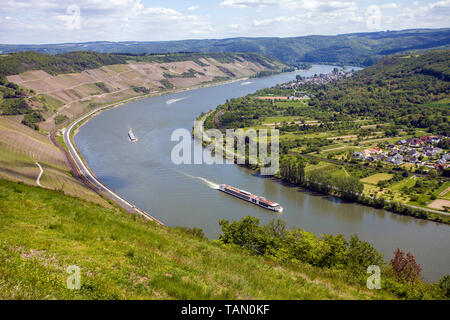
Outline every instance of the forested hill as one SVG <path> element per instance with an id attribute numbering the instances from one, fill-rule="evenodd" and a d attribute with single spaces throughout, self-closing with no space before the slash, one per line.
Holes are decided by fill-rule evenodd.
<path id="1" fill-rule="evenodd" d="M 310 87 L 314 95 L 309 104 L 325 111 L 337 112 L 342 115 L 363 115 L 377 118 L 383 121 L 392 122 L 402 125 L 424 128 L 436 133 L 449 135 L 450 131 L 449 121 L 450 113 L 450 50 L 439 50 L 420 55 L 396 56 L 389 56 L 384 58 L 375 65 L 357 73 L 351 78 L 321 86 Z"/>
<path id="2" fill-rule="evenodd" d="M 52 75 L 81 72 L 85 70 L 98 68 L 107 65 L 124 64 L 128 61 L 165 63 L 181 61 L 193 61 L 202 66 L 201 58 L 213 58 L 219 62 L 228 63 L 237 62 L 235 60 L 255 62 L 269 69 L 280 68 L 284 65 L 274 58 L 266 57 L 257 53 L 188 53 L 166 54 L 139 54 L 141 55 L 112 53 L 112 54 L 87 51 L 80 51 L 63 53 L 55 55 L 50 55 L 32 51 L 18 52 L 0 56 L 0 76 L 13 75 L 32 70 L 43 70 Z"/>
<path id="3" fill-rule="evenodd" d="M 85 50 L 109 53 L 130 53 L 134 54 L 176 52 L 256 52 L 277 58 L 283 62 L 292 65 L 301 62 L 324 63 L 324 62 L 342 64 L 367 66 L 371 65 L 382 57 L 386 55 L 409 51 L 445 48 L 450 48 L 450 29 L 422 29 L 338 35 L 334 36 L 310 36 L 286 38 L 239 38 L 145 42 L 137 42 L 133 41 L 125 42 L 96 42 L 36 45 L 0 45 L 0 52 L 7 53 L 21 51 L 34 51 L 51 54 L 55 54 L 73 51 Z"/>

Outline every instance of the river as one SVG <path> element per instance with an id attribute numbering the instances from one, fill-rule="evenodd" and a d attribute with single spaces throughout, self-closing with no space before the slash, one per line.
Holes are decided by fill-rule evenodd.
<path id="1" fill-rule="evenodd" d="M 296 73 L 305 76 L 332 71 L 333 66 L 315 65 L 311 70 L 294 73 L 286 73 L 265 78 L 245 80 L 227 84 L 149 98 L 129 103 L 124 106 L 106 111 L 95 117 L 85 124 L 76 136 L 76 144 L 90 167 L 99 179 L 115 191 L 169 226 L 201 227 L 209 238 L 216 238 L 220 232 L 219 219 L 237 220 L 248 215 L 253 215 L 265 223 L 278 216 L 290 227 L 299 227 L 317 234 L 342 234 L 347 237 L 356 234 L 362 239 L 370 242 L 388 259 L 392 258 L 393 252 L 397 247 L 412 252 L 423 269 L 423 275 L 426 280 L 433 281 L 450 272 L 450 226 L 398 215 L 333 198 L 302 191 L 271 179 L 257 176 L 247 169 L 233 165 L 176 165 L 171 162 L 171 150 L 177 143 L 170 140 L 172 132 L 179 128 L 191 129 L 195 118 L 202 112 L 206 112 L 233 97 L 240 97 L 258 90 L 295 79 Z M 222 183 L 238 187 L 280 203 L 285 211 L 280 215 L 275 215 L 268 211 L 217 191 L 215 186 Z M 127 137 L 128 129 L 132 128 L 139 142 L 131 143 Z"/>

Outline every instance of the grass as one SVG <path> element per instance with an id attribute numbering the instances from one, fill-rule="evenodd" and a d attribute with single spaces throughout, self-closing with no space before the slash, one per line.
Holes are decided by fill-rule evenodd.
<path id="1" fill-rule="evenodd" d="M 448 181 L 443 184 L 443 185 L 439 187 L 439 189 L 435 192 L 434 193 L 436 197 L 437 198 L 446 200 L 450 200 L 450 189 L 449 191 L 450 185 L 450 181 Z"/>
<path id="2" fill-rule="evenodd" d="M 376 185 L 377 183 L 381 181 L 385 181 L 389 180 L 393 178 L 393 175 L 391 174 L 382 173 L 378 173 L 371 176 L 365 178 L 360 181 L 364 183 Z"/>
<path id="3" fill-rule="evenodd" d="M 39 94 L 35 96 L 32 99 L 41 103 L 49 110 L 53 113 L 55 113 L 60 107 L 64 105 L 64 102 L 61 101 L 53 97 L 46 94 Z"/>
<path id="4" fill-rule="evenodd" d="M 306 265 L 282 266 L 264 258 L 249 255 L 239 249 L 226 247 L 210 240 L 197 238 L 181 230 L 161 226 L 133 215 L 129 215 L 117 209 L 109 209 L 46 189 L 0 180 L 0 286 L 0 299 L 250 299 L 352 299 L 393 298 L 382 291 L 370 292 L 346 283 L 339 274 Z M 81 271 L 81 290 L 70 290 L 66 289 L 67 269 L 71 265 L 77 265 Z"/>
<path id="5" fill-rule="evenodd" d="M 409 188 L 415 185 L 416 181 L 417 181 L 418 177 L 414 176 L 411 176 L 407 178 L 396 183 L 389 188 L 390 190 L 394 191 L 398 191 L 404 188 L 405 187 Z"/>

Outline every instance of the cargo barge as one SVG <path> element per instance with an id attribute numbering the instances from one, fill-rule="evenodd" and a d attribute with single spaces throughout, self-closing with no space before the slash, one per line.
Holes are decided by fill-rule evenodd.
<path id="1" fill-rule="evenodd" d="M 283 209 L 278 203 L 268 200 L 263 197 L 257 196 L 246 191 L 242 190 L 223 184 L 219 185 L 219 190 L 223 192 L 231 195 L 251 203 L 259 206 L 265 209 L 281 213 Z"/>

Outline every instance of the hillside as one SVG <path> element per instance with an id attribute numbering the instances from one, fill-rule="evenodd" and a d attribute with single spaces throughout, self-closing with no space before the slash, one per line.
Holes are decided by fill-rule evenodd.
<path id="1" fill-rule="evenodd" d="M 257 52 L 277 58 L 287 64 L 294 65 L 300 61 L 305 62 L 321 63 L 325 62 L 359 66 L 367 66 L 372 64 L 383 56 L 402 52 L 449 48 L 450 42 L 450 29 L 414 29 L 409 30 L 349 34 L 330 36 L 310 36 L 286 38 L 242 38 L 220 39 L 190 40 L 150 42 L 138 42 L 134 41 L 124 42 L 95 42 L 37 45 L 0 45 L 0 50 L 4 53 L 32 50 L 45 53 L 56 54 L 71 51 L 86 50 L 109 53 L 132 53 L 136 54 L 151 53 L 180 52 L 184 51 L 193 52 Z"/>
<path id="2" fill-rule="evenodd" d="M 105 206 L 109 206 L 105 200 L 89 189 L 72 175 L 66 162 L 65 156 L 58 148 L 53 145 L 47 137 L 30 128 L 18 123 L 14 117 L 8 116 L 0 117 L 0 178 L 21 182 L 32 185 L 37 185 L 37 179 L 39 176 L 40 170 L 37 163 L 42 167 L 43 172 L 40 178 L 39 182 L 43 187 L 51 189 L 61 190 L 70 195 L 77 196 L 92 202 L 98 203 Z"/>
<path id="3" fill-rule="evenodd" d="M 280 72 L 286 67 L 275 59 L 265 57 L 261 55 L 248 53 L 240 54 L 229 53 L 203 54 L 186 53 L 182 54 L 136 55 L 105 54 L 90 52 L 75 52 L 60 54 L 54 56 L 33 52 L 22 52 L 0 56 L 0 108 L 3 115 L 26 115 L 19 120 L 33 128 L 49 131 L 66 120 L 74 117 L 93 107 L 145 94 L 153 94 L 166 91 L 216 83 L 227 80 L 253 76 L 263 71 Z"/>
<path id="4" fill-rule="evenodd" d="M 368 291 L 355 285 L 350 285 L 342 275 L 298 262 L 289 268 L 266 258 L 250 255 L 239 249 L 224 246 L 182 230 L 164 227 L 125 213 L 117 209 L 107 209 L 51 190 L 0 180 L 0 299 L 365 299 L 394 297 L 383 291 Z M 76 264 L 81 270 L 81 290 L 70 290 L 66 289 L 67 267 Z"/>
<path id="5" fill-rule="evenodd" d="M 309 104 L 318 108 L 323 111 L 339 112 L 341 116 L 370 116 L 381 121 L 392 121 L 396 124 L 428 129 L 432 133 L 450 135 L 450 127 L 448 122 L 450 115 L 449 101 L 450 97 L 450 50 L 440 50 L 418 55 L 400 55 L 386 57 L 374 66 L 365 69 L 357 73 L 353 77 L 323 86 L 314 86 L 309 89 L 314 97 Z"/>

